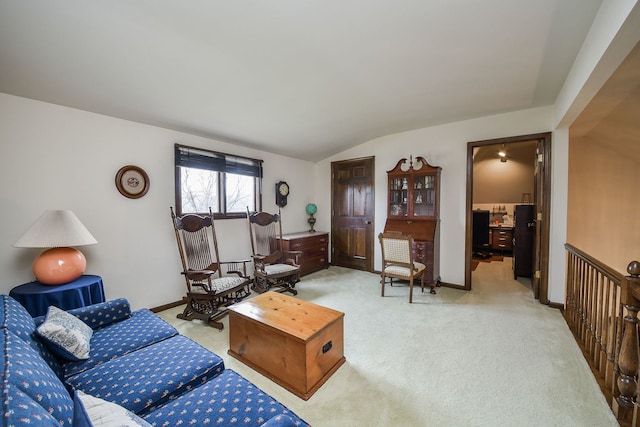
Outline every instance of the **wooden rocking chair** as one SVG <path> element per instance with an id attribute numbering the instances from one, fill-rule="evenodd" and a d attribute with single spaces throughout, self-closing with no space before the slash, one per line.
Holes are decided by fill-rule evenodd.
<path id="1" fill-rule="evenodd" d="M 216 234 L 211 209 L 208 215 L 186 214 L 177 217 L 171 207 L 174 229 L 187 289 L 186 306 L 183 313 L 176 315 L 181 319 L 188 320 L 199 319 L 205 321 L 212 327 L 222 330 L 224 325 L 218 320 L 227 314 L 226 307 L 241 300 L 250 295 L 249 284 L 251 280 L 246 273 L 246 264 L 249 260 L 220 262 Z M 223 277 L 222 266 L 227 269 Z"/>
<path id="2" fill-rule="evenodd" d="M 247 211 L 254 268 L 254 281 L 252 289 L 260 293 L 270 290 L 280 292 L 289 292 L 295 296 L 298 292 L 294 289 L 295 285 L 300 279 L 299 256 L 303 253 L 299 251 L 283 251 L 282 240 L 281 216 L 279 211 L 277 215 L 264 212 L 252 212 Z"/>

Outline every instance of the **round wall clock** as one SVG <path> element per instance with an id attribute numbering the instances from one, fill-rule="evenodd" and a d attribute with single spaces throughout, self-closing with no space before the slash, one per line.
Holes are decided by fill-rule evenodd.
<path id="1" fill-rule="evenodd" d="M 280 181 L 276 183 L 276 187 L 275 191 L 276 195 L 276 205 L 280 207 L 286 206 L 287 202 L 287 197 L 289 194 L 290 189 L 288 184 L 284 181 Z"/>
<path id="2" fill-rule="evenodd" d="M 134 199 L 142 197 L 148 192 L 150 183 L 148 175 L 142 168 L 132 165 L 128 165 L 121 168 L 117 173 L 115 179 L 115 183 L 118 190 L 123 196 Z"/>

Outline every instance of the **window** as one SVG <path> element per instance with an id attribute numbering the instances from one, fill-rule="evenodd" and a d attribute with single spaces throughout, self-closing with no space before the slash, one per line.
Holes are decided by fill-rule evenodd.
<path id="1" fill-rule="evenodd" d="M 248 158 L 175 144 L 175 152 L 176 210 L 178 214 L 191 213 L 208 213 L 210 207 L 216 218 L 236 218 L 246 216 L 247 207 L 250 211 L 261 211 L 261 194 L 262 160 Z"/>

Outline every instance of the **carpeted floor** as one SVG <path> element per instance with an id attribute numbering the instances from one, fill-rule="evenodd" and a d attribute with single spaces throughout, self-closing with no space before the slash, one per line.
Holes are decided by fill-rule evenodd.
<path id="1" fill-rule="evenodd" d="M 493 255 L 487 258 L 475 258 L 475 256 L 472 260 L 472 271 L 475 271 L 478 266 L 480 262 L 503 262 L 504 258 L 502 255 Z"/>
<path id="2" fill-rule="evenodd" d="M 220 355 L 228 367 L 240 373 L 315 426 L 618 426 L 559 311 L 540 304 L 533 299 L 527 280 L 514 281 L 509 257 L 503 262 L 481 263 L 473 274 L 473 291 L 467 292 L 438 287 L 438 295 L 414 293 L 414 304 L 408 304 L 408 286 L 387 287 L 384 298 L 380 297 L 379 275 L 335 267 L 305 277 L 297 286 L 300 298 L 345 312 L 345 364 L 307 401 L 302 400 L 228 355 L 228 318 L 224 320 L 225 330 L 220 332 L 197 321 L 189 322 L 175 319 L 180 307 L 160 313 L 180 331 Z"/>

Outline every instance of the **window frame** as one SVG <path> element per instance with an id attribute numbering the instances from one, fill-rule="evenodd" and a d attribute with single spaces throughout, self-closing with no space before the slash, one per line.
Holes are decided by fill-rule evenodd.
<path id="1" fill-rule="evenodd" d="M 219 212 L 214 212 L 214 219 L 231 219 L 246 218 L 246 212 L 227 212 L 226 181 L 226 173 L 232 174 L 250 176 L 254 178 L 254 202 L 256 211 L 262 211 L 262 194 L 263 160 L 257 159 L 179 144 L 175 143 L 174 149 L 175 210 L 177 215 L 183 215 L 182 198 L 182 185 L 181 168 L 186 167 L 209 170 L 218 174 L 217 185 L 217 193 Z M 211 162 L 205 169 L 178 163 L 185 163 L 184 154 L 191 151 L 197 154 L 198 162 L 206 161 L 207 156 L 211 158 Z M 235 162 L 240 159 L 242 164 L 250 165 L 241 173 L 237 173 L 239 168 Z M 209 212 L 194 212 L 198 214 L 204 214 Z"/>

